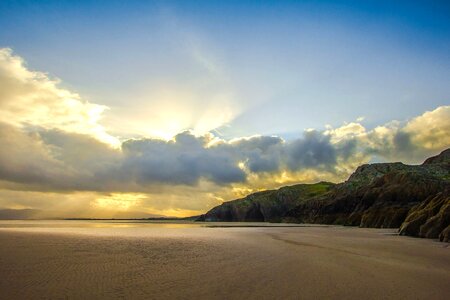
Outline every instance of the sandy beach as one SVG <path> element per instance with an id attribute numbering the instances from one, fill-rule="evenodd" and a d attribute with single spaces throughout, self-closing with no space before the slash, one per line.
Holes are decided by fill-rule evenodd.
<path id="1" fill-rule="evenodd" d="M 227 227 L 211 228 L 193 224 L 173 224 L 153 225 L 126 223 L 114 224 L 60 221 L 46 223 L 8 222 L 0 224 L 0 299 L 188 299 L 192 298 L 207 299 L 447 299 L 450 292 L 450 248 L 447 244 L 429 240 L 396 236 L 393 229 L 367 229 L 344 227 Z"/>

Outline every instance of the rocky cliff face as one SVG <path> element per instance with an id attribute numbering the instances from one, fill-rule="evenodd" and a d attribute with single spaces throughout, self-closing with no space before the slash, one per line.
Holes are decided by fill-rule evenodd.
<path id="1" fill-rule="evenodd" d="M 244 198 L 226 202 L 212 209 L 198 219 L 200 221 L 249 221 L 262 222 L 266 221 L 271 222 L 280 222 L 287 211 L 295 207 L 306 200 L 327 193 L 335 184 L 324 182 L 319 183 L 310 185 L 306 184 L 302 184 L 285 187 L 275 190 L 264 191 L 252 194 Z"/>
<path id="2" fill-rule="evenodd" d="M 286 219 L 301 222 L 352 225 L 366 227 L 374 227 L 395 228 L 400 226 L 411 209 L 416 205 L 424 201 L 431 195 L 435 195 L 444 190 L 449 183 L 424 172 L 418 172 L 412 168 L 411 170 L 392 170 L 366 183 L 348 181 L 339 185 L 328 194 L 323 197 L 304 202 L 286 214 Z"/>
<path id="3" fill-rule="evenodd" d="M 430 196 L 424 201 L 413 207 L 409 212 L 405 220 L 402 224 L 399 231 L 401 235 L 410 235 L 428 238 L 439 238 L 441 241 L 450 242 L 450 190 L 448 190 Z"/>
<path id="4" fill-rule="evenodd" d="M 373 164 L 360 166 L 350 177 L 346 182 L 335 185 L 327 183 L 321 183 L 313 185 L 301 185 L 286 187 L 276 191 L 269 191 L 253 194 L 241 199 L 227 202 L 213 209 L 203 216 L 200 220 L 213 221 L 278 221 L 304 223 L 336 224 L 367 227 L 400 228 L 400 234 L 431 238 L 439 238 L 444 241 L 449 241 L 450 228 L 450 148 L 437 156 L 428 159 L 421 165 L 411 166 L 400 163 Z"/>
<path id="5" fill-rule="evenodd" d="M 448 167 L 450 164 L 450 148 L 443 151 L 443 152 L 438 155 L 431 157 L 425 160 L 426 161 L 422 164 L 425 165 L 442 164 L 446 164 Z"/>
<path id="6" fill-rule="evenodd" d="M 363 165 L 356 170 L 350 177 L 348 181 L 338 185 L 326 195 L 303 203 L 286 213 L 284 220 L 290 222 L 319 223 L 349 225 L 365 227 L 390 228 L 400 228 L 400 234 L 430 238 L 439 238 L 444 241 L 449 241 L 450 223 L 450 151 L 446 150 L 437 156 L 426 160 L 421 166 L 410 166 L 399 163 Z"/>

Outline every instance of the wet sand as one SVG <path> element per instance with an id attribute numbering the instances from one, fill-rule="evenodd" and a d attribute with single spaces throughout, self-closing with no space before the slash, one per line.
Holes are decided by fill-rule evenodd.
<path id="1" fill-rule="evenodd" d="M 395 236 L 392 230 L 368 229 L 336 227 L 276 227 L 208 228 L 196 226 L 130 226 L 126 225 L 116 227 L 50 226 L 4 226 L 0 228 L 0 299 L 7 299 L 188 299 L 192 298 L 207 299 L 448 299 L 450 293 L 450 245 L 429 240 Z"/>

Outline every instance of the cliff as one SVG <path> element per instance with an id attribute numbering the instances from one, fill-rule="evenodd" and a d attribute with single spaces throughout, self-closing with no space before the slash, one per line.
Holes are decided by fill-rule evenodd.
<path id="1" fill-rule="evenodd" d="M 211 221 L 258 221 L 308 223 L 335 224 L 365 227 L 388 228 L 400 228 L 399 233 L 403 235 L 407 235 L 430 238 L 439 238 L 443 241 L 449 241 L 450 223 L 450 148 L 436 156 L 428 159 L 421 165 L 407 165 L 400 163 L 367 164 L 361 166 L 351 175 L 347 181 L 336 185 L 323 182 L 311 185 L 305 184 L 285 187 L 278 190 L 255 193 L 244 198 L 224 203 L 201 216 L 198 220 Z"/>
<path id="2" fill-rule="evenodd" d="M 205 214 L 199 217 L 197 221 L 231 221 L 276 222 L 280 222 L 287 211 L 292 209 L 308 199 L 322 195 L 327 193 L 334 185 L 333 183 L 323 182 L 313 184 L 300 184 L 281 188 L 277 190 L 271 190 L 254 193 L 249 195 L 244 198 L 226 202 L 212 209 Z"/>

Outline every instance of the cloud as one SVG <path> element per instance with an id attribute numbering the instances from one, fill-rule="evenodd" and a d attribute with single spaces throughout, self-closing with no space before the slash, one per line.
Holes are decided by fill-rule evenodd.
<path id="1" fill-rule="evenodd" d="M 418 163 L 427 157 L 434 155 L 450 146 L 450 106 L 442 106 L 430 111 L 426 112 L 405 122 L 392 121 L 387 124 L 377 127 L 359 137 L 363 142 L 363 145 L 367 154 L 380 156 L 382 159 L 390 161 L 402 161 L 408 163 Z"/>
<path id="2" fill-rule="evenodd" d="M 303 138 L 295 140 L 289 144 L 286 150 L 287 167 L 292 171 L 304 168 L 324 168 L 333 167 L 336 163 L 336 150 L 330 142 L 330 137 L 314 130 L 306 131 Z"/>
<path id="3" fill-rule="evenodd" d="M 432 111 L 428 111 L 421 115 L 410 120 L 403 129 L 404 132 L 410 136 L 411 143 L 432 152 L 449 146 L 450 142 L 450 106 L 441 106 Z"/>
<path id="4" fill-rule="evenodd" d="M 281 150 L 284 145 L 284 140 L 279 137 L 271 136 L 254 136 L 252 137 L 232 140 L 230 143 L 230 149 L 239 154 L 244 165 L 246 165 L 249 171 L 254 173 L 265 172 L 274 172 L 279 171 L 281 164 Z"/>
<path id="5" fill-rule="evenodd" d="M 0 122 L 0 157 L 2 186 L 7 188 L 39 190 L 118 192 L 151 192 L 163 185 L 176 185 L 197 186 L 203 179 L 218 186 L 245 185 L 262 185 L 272 178 L 278 178 L 278 183 L 284 177 L 288 183 L 307 178 L 342 180 L 358 165 L 373 159 L 384 161 L 400 160 L 418 163 L 427 156 L 437 153 L 450 145 L 450 139 L 446 133 L 450 120 L 447 116 L 450 107 L 441 107 L 403 123 L 393 122 L 368 130 L 358 123 L 351 123 L 335 129 L 329 127 L 326 131 L 308 130 L 299 138 L 288 141 L 272 136 L 256 136 L 230 140 L 221 140 L 211 134 L 197 136 L 188 131 L 182 132 L 169 141 L 147 138 L 125 140 L 119 148 L 112 148 L 90 135 L 37 127 L 31 130 Z M 429 122 L 433 123 L 433 130 L 429 130 Z"/>
<path id="6" fill-rule="evenodd" d="M 169 141 L 147 138 L 126 140 L 119 149 L 114 149 L 88 135 L 68 132 L 56 129 L 36 128 L 31 132 L 0 122 L 0 161 L 2 165 L 0 176 L 4 187 L 29 190 L 142 192 L 154 190 L 159 185 L 180 185 L 197 186 L 201 180 L 206 180 L 220 186 L 236 183 L 244 184 L 251 174 L 267 173 L 271 174 L 287 170 L 294 171 L 307 169 L 332 170 L 341 151 L 330 143 L 330 137 L 319 132 L 306 132 L 304 136 L 291 142 L 286 142 L 278 137 L 264 137 L 258 136 L 230 141 L 218 140 L 210 134 L 203 136 L 196 136 L 189 132 L 182 132 Z"/>
<path id="7" fill-rule="evenodd" d="M 102 126 L 98 123 L 106 106 L 90 103 L 81 99 L 79 95 L 60 87 L 60 79 L 50 79 L 47 74 L 30 70 L 26 68 L 24 60 L 20 57 L 12 54 L 12 50 L 8 48 L 0 48 L 0 101 L 0 119 L 4 122 L 16 126 L 37 126 L 49 129 L 56 128 L 66 131 L 91 135 L 103 141 L 113 144 L 119 142 L 115 138 L 107 134 Z"/>
<path id="8" fill-rule="evenodd" d="M 245 173 L 238 165 L 238 157 L 234 156 L 232 151 L 224 151 L 221 145 L 211 147 L 207 147 L 207 139 L 203 137 L 196 137 L 188 132 L 183 132 L 175 136 L 174 140 L 170 141 L 165 141 L 154 139 L 128 140 L 122 146 L 124 157 L 123 171 L 133 176 L 137 183 L 144 185 L 148 183 L 162 183 L 185 184 L 192 185 L 197 184 L 200 178 L 204 178 L 219 184 L 228 184 L 228 183 L 245 181 Z"/>
<path id="9" fill-rule="evenodd" d="M 0 122 L 0 178 L 3 182 L 0 186 L 8 187 L 25 190 L 105 190 L 115 183 L 109 174 L 119 166 L 121 156 L 119 151 L 99 141 L 91 136 L 83 134 L 71 133 L 55 129 L 50 130 L 40 129 L 31 132 Z"/>
<path id="10" fill-rule="evenodd" d="M 275 136 L 254 136 L 225 140 L 207 132 L 200 135 L 194 131 L 184 131 L 167 140 L 144 137 L 121 141 L 109 135 L 99 121 L 105 107 L 83 101 L 79 96 L 60 87 L 59 81 L 51 80 L 46 74 L 27 70 L 21 57 L 13 56 L 10 49 L 0 49 L 0 136 L 0 189 L 5 197 L 0 197 L 0 207 L 14 208 L 14 203 L 20 208 L 48 209 L 61 194 L 66 208 L 71 200 L 80 202 L 71 208 L 73 212 L 81 212 L 84 206 L 90 213 L 98 212 L 107 206 L 114 210 L 142 210 L 156 214 L 160 212 L 175 215 L 201 212 L 223 201 L 257 190 L 276 187 L 285 184 L 323 180 L 338 181 L 345 180 L 358 165 L 371 161 L 391 161 L 398 160 L 411 163 L 418 163 L 450 146 L 450 106 L 442 106 L 406 121 L 393 121 L 368 130 L 360 121 L 347 123 L 337 128 L 327 127 L 325 131 L 307 130 L 296 138 L 288 140 Z M 21 200 L 11 201 L 12 194 L 19 195 Z M 29 202 L 25 195 L 33 195 L 32 199 L 41 199 Z M 51 200 L 45 200 L 45 194 L 52 195 Z M 48 205 L 36 205 L 40 200 Z"/>
<path id="11" fill-rule="evenodd" d="M 28 184 L 40 184 L 54 180 L 66 173 L 64 166 L 55 158 L 52 155 L 49 147 L 43 143 L 38 134 L 34 133 L 25 133 L 10 125 L 0 122 L 0 178 L 5 181 Z"/>

